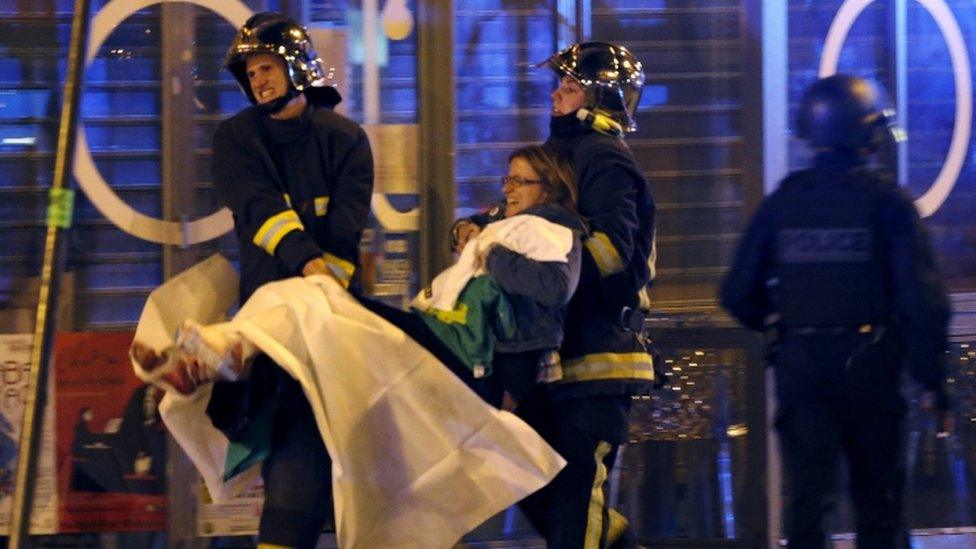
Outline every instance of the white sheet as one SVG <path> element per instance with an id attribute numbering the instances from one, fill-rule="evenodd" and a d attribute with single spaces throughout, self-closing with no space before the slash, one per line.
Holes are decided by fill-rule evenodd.
<path id="1" fill-rule="evenodd" d="M 457 262 L 437 275 L 428 290 L 421 291 L 411 303 L 412 307 L 424 311 L 432 309 L 452 311 L 461 292 L 471 278 L 485 274 L 484 260 L 493 246 L 500 245 L 536 261 L 567 262 L 573 243 L 573 231 L 568 228 L 535 215 L 521 214 L 489 224 L 465 246 Z"/>
<path id="2" fill-rule="evenodd" d="M 328 276 L 283 280 L 261 287 L 224 329 L 237 329 L 302 384 L 333 462 L 334 498 L 338 541 L 341 547 L 451 547 L 469 530 L 548 483 L 566 463 L 533 430 L 512 414 L 491 408 L 424 349 L 398 329 L 364 308 Z M 212 425 L 204 412 L 210 389 L 205 387 L 188 399 L 167 394 L 161 406 L 164 421 L 201 473 L 215 500 L 223 500 L 240 490 L 247 477 L 221 482 L 228 441 Z M 159 322 L 158 316 L 151 315 L 139 321 Z"/>

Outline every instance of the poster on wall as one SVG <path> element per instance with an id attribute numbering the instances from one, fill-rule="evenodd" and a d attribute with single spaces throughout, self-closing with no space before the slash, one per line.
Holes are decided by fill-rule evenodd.
<path id="1" fill-rule="evenodd" d="M 166 434 L 157 408 L 163 392 L 140 381 L 133 373 L 127 350 L 134 335 L 130 332 L 58 333 L 56 338 L 54 359 L 56 380 L 57 418 L 55 427 L 57 440 L 57 480 L 60 532 L 139 531 L 165 530 L 166 526 L 166 479 L 165 472 Z"/>
<path id="2" fill-rule="evenodd" d="M 19 442 L 28 381 L 32 334 L 0 334 L 0 416 L 0 535 L 8 535 L 19 449 Z M 44 413 L 34 487 L 30 527 L 30 534 L 47 534 L 57 532 L 57 506 L 54 477 L 54 401 L 51 388 L 53 384 L 49 376 L 47 404 Z"/>
<path id="3" fill-rule="evenodd" d="M 202 537 L 256 535 L 258 531 L 260 516 L 264 500 L 263 485 L 259 477 L 254 484 L 232 499 L 222 503 L 217 503 L 212 500 L 202 480 L 198 483 L 197 514 L 197 535 Z"/>

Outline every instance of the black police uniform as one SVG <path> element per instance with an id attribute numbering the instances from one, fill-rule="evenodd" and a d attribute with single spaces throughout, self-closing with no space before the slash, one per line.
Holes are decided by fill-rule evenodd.
<path id="1" fill-rule="evenodd" d="M 786 519 L 790 548 L 824 547 L 824 519 L 834 506 L 838 480 L 838 457 L 843 454 L 848 464 L 859 548 L 908 547 L 902 516 L 905 401 L 900 388 L 901 363 L 907 362 L 915 379 L 944 399 L 946 332 L 949 309 L 927 236 L 911 200 L 876 171 L 866 168 L 863 156 L 850 150 L 830 149 L 819 154 L 812 169 L 791 173 L 760 207 L 744 235 L 721 291 L 722 305 L 749 328 L 779 335 L 768 356 L 775 370 L 777 405 L 776 427 L 780 435 L 785 475 L 791 496 Z"/>

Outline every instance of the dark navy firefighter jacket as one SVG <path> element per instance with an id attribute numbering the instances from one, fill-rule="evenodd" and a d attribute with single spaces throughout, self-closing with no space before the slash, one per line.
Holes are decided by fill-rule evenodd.
<path id="1" fill-rule="evenodd" d="M 309 260 L 320 257 L 347 287 L 358 264 L 360 238 L 368 218 L 373 185 L 373 162 L 367 136 L 360 126 L 330 109 L 310 104 L 300 116 L 290 120 L 274 120 L 254 107 L 249 107 L 221 123 L 214 135 L 212 174 L 217 198 L 233 212 L 236 235 L 240 241 L 241 302 L 245 301 L 257 287 L 265 283 L 298 275 Z"/>

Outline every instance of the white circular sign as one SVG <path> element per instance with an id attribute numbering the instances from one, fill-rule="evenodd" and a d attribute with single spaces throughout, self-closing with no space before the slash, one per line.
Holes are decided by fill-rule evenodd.
<path id="1" fill-rule="evenodd" d="M 188 222 L 185 229 L 182 223 L 163 220 L 144 215 L 119 198 L 103 178 L 93 160 L 87 142 L 83 124 L 79 122 L 73 170 L 81 188 L 99 211 L 115 225 L 124 231 L 145 240 L 170 245 L 190 245 L 214 239 L 231 230 L 233 222 L 229 209 L 224 208 L 208 216 Z M 90 41 L 86 57 L 86 68 L 90 65 L 111 32 L 128 16 L 151 5 L 165 3 L 187 2 L 213 11 L 236 27 L 240 27 L 252 15 L 252 11 L 239 0 L 113 0 L 102 8 L 92 21 Z"/>
<path id="2" fill-rule="evenodd" d="M 936 22 L 948 46 L 955 80 L 955 121 L 949 149 L 943 166 L 932 185 L 915 203 L 921 217 L 927 217 L 936 212 L 944 203 L 957 181 L 966 157 L 971 133 L 973 102 L 972 75 L 966 45 L 956 18 L 944 0 L 918 0 Z M 845 0 L 835 16 L 828 31 L 818 73 L 821 78 L 835 74 L 841 49 L 855 20 L 873 0 Z"/>

